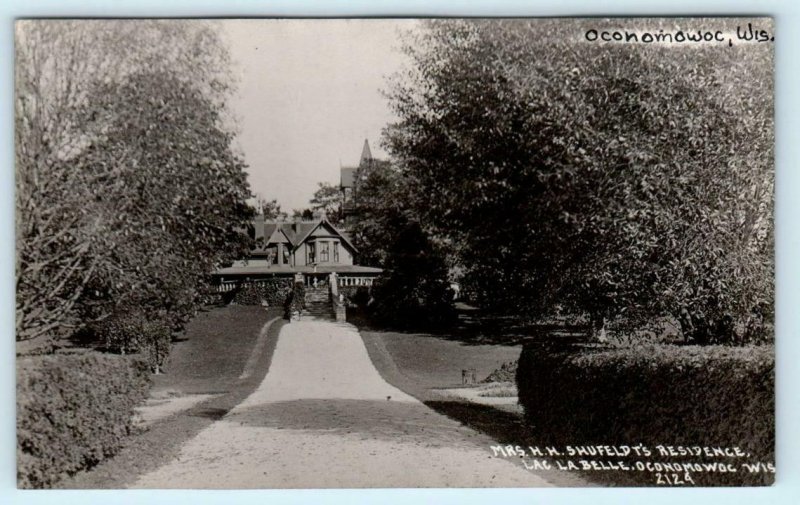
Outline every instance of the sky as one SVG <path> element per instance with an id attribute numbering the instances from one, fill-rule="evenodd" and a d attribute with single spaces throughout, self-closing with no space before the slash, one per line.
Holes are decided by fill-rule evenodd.
<path id="1" fill-rule="evenodd" d="M 339 183 L 339 165 L 352 166 L 358 163 L 364 139 L 368 139 L 374 157 L 383 158 L 387 155 L 380 145 L 381 130 L 394 119 L 387 100 L 380 92 L 388 87 L 386 79 L 408 63 L 401 50 L 400 32 L 411 30 L 417 22 L 412 20 L 329 20 L 222 20 L 224 36 L 229 43 L 239 90 L 231 103 L 238 127 L 237 144 L 244 154 L 252 191 L 268 199 L 276 198 L 285 212 L 306 207 L 319 182 Z"/>

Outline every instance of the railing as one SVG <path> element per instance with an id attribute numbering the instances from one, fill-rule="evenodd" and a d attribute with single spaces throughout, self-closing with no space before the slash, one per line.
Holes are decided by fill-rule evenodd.
<path id="1" fill-rule="evenodd" d="M 241 286 L 252 284 L 257 285 L 275 282 L 275 279 L 248 279 L 241 280 L 239 279 L 222 281 L 218 284 L 212 285 L 212 289 L 219 293 L 229 292 L 234 290 Z M 290 282 L 287 278 L 286 283 Z"/>
<path id="2" fill-rule="evenodd" d="M 235 289 L 240 281 L 224 281 L 219 284 L 215 286 L 216 292 L 224 293 L 225 292 L 229 292 Z"/>
<path id="3" fill-rule="evenodd" d="M 352 276 L 338 276 L 338 287 L 361 286 L 372 286 L 374 278 L 370 277 Z"/>
<path id="4" fill-rule="evenodd" d="M 368 287 L 372 286 L 374 281 L 374 277 L 357 276 L 337 275 L 336 278 L 337 287 L 363 286 Z M 224 281 L 212 287 L 215 291 L 221 293 L 233 291 L 241 284 L 251 283 L 256 284 L 263 282 L 271 282 L 271 280 L 252 279 L 242 280 L 230 280 Z M 305 276 L 306 286 L 313 286 L 313 276 L 309 275 Z M 318 284 L 324 286 L 325 281 L 321 280 Z M 332 283 L 334 277 L 332 275 L 330 278 Z"/>

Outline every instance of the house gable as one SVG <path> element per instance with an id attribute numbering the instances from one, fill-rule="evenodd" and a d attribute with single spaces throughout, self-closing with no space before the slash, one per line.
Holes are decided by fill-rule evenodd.
<path id="1" fill-rule="evenodd" d="M 297 241 L 297 247 L 308 241 L 312 237 L 334 237 L 338 238 L 350 248 L 354 252 L 358 251 L 347 236 L 346 236 L 327 221 L 327 219 L 323 218 L 303 236 Z"/>
<path id="2" fill-rule="evenodd" d="M 284 231 L 282 227 L 275 227 L 274 231 L 271 234 L 266 243 L 269 244 L 273 244 L 282 243 L 291 245 L 291 241 Z"/>

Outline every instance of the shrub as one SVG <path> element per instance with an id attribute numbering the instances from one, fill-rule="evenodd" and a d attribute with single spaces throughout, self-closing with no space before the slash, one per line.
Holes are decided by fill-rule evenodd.
<path id="1" fill-rule="evenodd" d="M 750 453 L 755 461 L 774 462 L 774 355 L 772 346 L 738 348 L 719 346 L 690 346 L 658 345 L 624 348 L 571 344 L 556 347 L 529 343 L 524 348 L 519 361 L 517 375 L 520 403 L 524 406 L 526 419 L 544 443 L 563 444 L 626 444 L 704 446 L 737 446 Z M 771 479 L 771 474 L 761 474 L 757 479 Z M 724 473 L 722 479 L 708 484 L 727 482 Z M 739 479 L 746 478 L 740 471 Z"/>
<path id="2" fill-rule="evenodd" d="M 492 372 L 481 382 L 486 383 L 507 382 L 515 380 L 517 369 L 517 361 L 511 361 L 500 365 L 502 366 Z"/>
<path id="3" fill-rule="evenodd" d="M 286 319 L 290 319 L 293 312 L 301 312 L 305 307 L 305 286 L 303 282 L 295 282 L 291 293 L 284 303 L 285 315 Z"/>
<path id="4" fill-rule="evenodd" d="M 163 364 L 170 350 L 172 334 L 170 325 L 162 319 L 139 311 L 133 311 L 115 315 L 100 324 L 95 331 L 102 340 L 104 348 L 109 351 L 124 354 L 140 353 L 144 356 L 152 370 L 158 370 Z"/>
<path id="5" fill-rule="evenodd" d="M 270 306 L 282 306 L 290 295 L 292 291 L 292 284 L 290 280 L 286 279 L 271 280 L 245 283 L 238 288 L 233 298 L 232 302 L 241 305 L 261 305 L 264 301 Z"/>
<path id="6" fill-rule="evenodd" d="M 146 395 L 149 385 L 149 372 L 145 360 L 138 356 L 119 356 L 91 353 L 84 354 L 19 357 L 17 361 L 17 450 L 18 484 L 20 488 L 43 488 L 51 486 L 62 477 L 93 466 L 118 451 L 132 427 L 131 422 L 134 408 Z"/>
<path id="7" fill-rule="evenodd" d="M 375 301 L 372 314 L 380 323 L 403 328 L 445 326 L 455 321 L 456 313 L 453 304 L 453 295 L 448 278 L 448 270 L 442 253 L 432 242 L 418 223 L 408 223 L 406 227 L 400 231 L 390 249 L 386 264 L 385 275 L 375 282 L 372 291 Z"/>
<path id="8" fill-rule="evenodd" d="M 339 288 L 339 292 L 344 295 L 347 305 L 354 308 L 357 307 L 363 308 L 367 305 L 370 299 L 370 288 L 367 286 L 343 286 Z"/>

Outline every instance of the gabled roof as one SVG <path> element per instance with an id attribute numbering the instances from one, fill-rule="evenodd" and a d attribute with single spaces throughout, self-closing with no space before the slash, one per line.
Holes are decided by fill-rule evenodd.
<path id="1" fill-rule="evenodd" d="M 270 242 L 273 236 L 277 232 L 283 234 L 286 239 L 290 244 L 294 245 L 291 239 L 282 223 L 265 223 L 264 230 L 264 234 L 265 242 Z"/>
<path id="2" fill-rule="evenodd" d="M 309 233 L 315 228 L 316 228 L 317 222 L 301 221 L 303 222 L 285 223 L 283 225 L 284 232 L 294 247 L 299 246 L 303 241 L 303 237 Z"/>
<path id="3" fill-rule="evenodd" d="M 335 272 L 338 274 L 351 274 L 367 276 L 374 276 L 383 272 L 383 270 L 379 268 L 356 265 L 325 265 L 325 264 L 314 266 L 310 265 L 302 266 L 278 265 L 259 265 L 249 264 L 243 261 L 236 261 L 232 266 L 219 269 L 213 274 L 221 276 L 233 276 L 256 275 L 262 274 L 267 275 L 274 275 L 289 274 L 298 272 L 307 273 L 326 273 Z"/>
<path id="4" fill-rule="evenodd" d="M 316 221 L 286 222 L 266 222 L 255 220 L 254 225 L 256 228 L 256 236 L 260 236 L 264 238 L 264 247 L 266 247 L 270 238 L 276 230 L 280 230 L 284 234 L 291 245 L 295 248 L 297 247 L 310 237 L 312 233 L 324 223 L 350 247 L 355 251 L 357 250 L 350 238 L 347 234 L 330 223 L 325 217 Z"/>
<path id="5" fill-rule="evenodd" d="M 309 229 L 305 234 L 300 237 L 295 245 L 295 247 L 301 244 L 318 228 L 324 223 L 331 229 L 344 241 L 355 251 L 357 251 L 357 249 L 350 240 L 342 231 L 338 229 L 329 222 L 324 216 L 323 218 L 316 222 L 311 224 L 315 225 Z"/>

